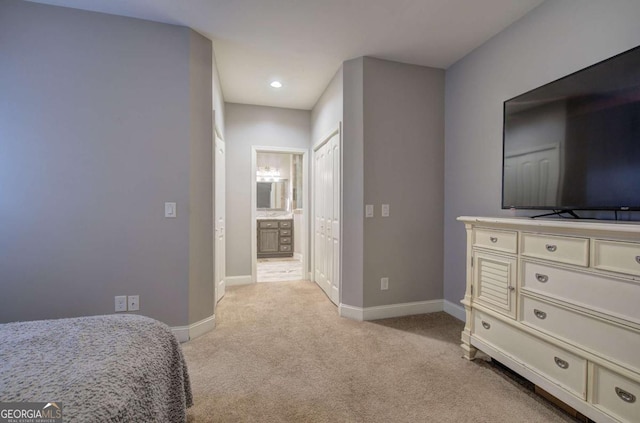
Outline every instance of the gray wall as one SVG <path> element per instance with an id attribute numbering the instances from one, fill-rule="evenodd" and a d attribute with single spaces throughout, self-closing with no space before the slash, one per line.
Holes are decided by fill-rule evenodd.
<path id="1" fill-rule="evenodd" d="M 442 298 L 443 267 L 442 263 L 444 180 L 443 176 L 444 148 L 444 71 L 366 57 L 347 61 L 320 98 L 312 113 L 312 125 L 314 142 L 319 141 L 337 126 L 338 119 L 343 119 L 343 212 L 342 303 L 358 307 L 369 307 Z M 364 219 L 364 204 L 375 204 L 375 219 Z M 391 217 L 382 219 L 380 215 L 380 205 L 390 203 Z M 390 277 L 389 291 L 380 291 L 380 277 Z"/>
<path id="2" fill-rule="evenodd" d="M 226 235 L 226 273 L 228 277 L 251 275 L 251 243 L 256 241 L 251 239 L 251 146 L 285 147 L 309 149 L 310 143 L 310 135 L 311 131 L 310 120 L 311 115 L 310 111 L 225 103 L 226 123 Z M 304 195 L 309 195 L 309 189 Z"/>
<path id="3" fill-rule="evenodd" d="M 332 79 L 314 106 L 311 112 L 311 138 L 312 146 L 322 141 L 337 128 L 343 120 L 343 67 L 341 66 Z"/>
<path id="4" fill-rule="evenodd" d="M 212 171 L 213 167 L 212 132 L 213 125 L 212 106 L 212 42 L 194 31 L 190 31 L 190 56 L 189 60 L 190 86 L 190 159 L 189 228 L 189 323 L 194 323 L 212 315 L 214 311 L 213 256 L 213 182 Z"/>
<path id="5" fill-rule="evenodd" d="M 364 113 L 363 94 L 363 57 L 343 62 L 343 143 L 342 206 L 343 210 L 342 257 L 341 303 L 363 308 L 364 300 L 363 296 L 364 224 L 364 132 L 363 118 Z"/>
<path id="6" fill-rule="evenodd" d="M 445 298 L 457 304 L 464 294 L 465 270 L 465 234 L 463 225 L 454 219 L 461 215 L 509 216 L 513 213 L 501 209 L 502 117 L 503 101 L 640 44 L 640 27 L 637 22 L 640 11 L 640 2 L 624 0 L 603 1 L 591 0 L 565 0 L 561 1 L 547 1 L 448 69 L 446 73 L 445 146 Z"/>
<path id="7" fill-rule="evenodd" d="M 443 294 L 443 230 L 442 226 L 444 194 L 444 70 L 375 59 L 366 57 L 364 64 L 364 203 L 375 205 L 375 217 L 364 220 L 364 307 L 426 300 L 441 299 Z M 389 291 L 380 291 L 380 277 L 389 277 Z M 390 217 L 381 218 L 382 203 L 390 205 Z"/>
<path id="8" fill-rule="evenodd" d="M 219 130 L 221 138 L 224 140 L 225 136 L 225 110 L 224 95 L 221 86 L 215 53 L 212 46 L 212 71 L 213 73 L 212 92 L 214 115 L 214 127 Z"/>
<path id="9" fill-rule="evenodd" d="M 161 320 L 170 325 L 184 325 L 212 306 L 193 302 L 197 312 L 189 316 L 189 288 L 200 290 L 210 278 L 210 262 L 190 258 L 190 231 L 207 230 L 207 225 L 189 220 L 190 212 L 203 216 L 211 206 L 204 185 L 196 188 L 198 198 L 190 199 L 191 178 L 197 178 L 209 164 L 197 160 L 192 170 L 191 154 L 205 154 L 204 138 L 211 139 L 211 100 L 193 95 L 200 90 L 210 93 L 211 60 L 204 51 L 211 42 L 197 37 L 188 28 L 20 1 L 0 0 L 0 137 L 2 148 L 0 159 L 0 271 L 2 290 L 0 298 L 0 322 L 114 313 L 114 295 L 140 294 L 141 313 Z M 177 201 L 178 218 L 164 219 L 164 201 Z M 211 237 L 193 242 L 192 247 L 209 249 Z"/>

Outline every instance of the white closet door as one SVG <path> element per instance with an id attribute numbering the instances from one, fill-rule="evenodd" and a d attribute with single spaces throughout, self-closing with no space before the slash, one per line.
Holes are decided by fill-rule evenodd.
<path id="1" fill-rule="evenodd" d="M 341 188 L 340 178 L 341 174 L 341 161 L 340 138 L 338 134 L 332 138 L 331 144 L 332 156 L 333 160 L 332 167 L 332 188 L 331 186 L 332 204 L 331 238 L 333 257 L 332 264 L 331 291 L 330 298 L 335 304 L 339 304 L 340 261 L 340 210 Z"/>
<path id="2" fill-rule="evenodd" d="M 314 216 L 315 220 L 314 241 L 314 280 L 325 292 L 332 302 L 339 304 L 339 284 L 340 230 L 340 175 L 341 169 L 340 162 L 340 137 L 338 132 L 314 151 Z"/>
<path id="3" fill-rule="evenodd" d="M 214 275 L 216 302 L 220 300 L 225 294 L 226 287 L 225 280 L 226 271 L 225 266 L 226 257 L 225 250 L 225 166 L 225 144 L 216 134 L 215 143 L 215 156 L 214 160 L 215 172 L 215 189 L 214 222 L 215 230 Z"/>
<path id="4" fill-rule="evenodd" d="M 333 242 L 331 232 L 332 232 L 333 210 L 333 197 L 332 193 L 333 181 L 333 151 L 331 147 L 331 142 L 327 142 L 323 148 L 326 150 L 324 158 L 324 180 L 322 188 L 324 192 L 324 202 L 322 206 L 325 219 L 324 233 L 325 235 L 324 240 L 325 244 L 324 255 L 325 287 L 326 294 L 331 298 L 331 290 L 333 275 Z"/>
<path id="5" fill-rule="evenodd" d="M 315 238 L 314 247 L 315 255 L 314 259 L 315 267 L 315 281 L 323 290 L 327 291 L 326 283 L 325 256 L 325 249 L 326 245 L 325 238 L 325 210 L 323 206 L 325 194 L 323 187 L 324 187 L 325 171 L 324 172 L 326 151 L 323 145 L 320 149 L 316 150 L 315 159 L 314 175 L 315 187 L 314 191 L 315 203 L 314 211 L 315 215 Z"/>

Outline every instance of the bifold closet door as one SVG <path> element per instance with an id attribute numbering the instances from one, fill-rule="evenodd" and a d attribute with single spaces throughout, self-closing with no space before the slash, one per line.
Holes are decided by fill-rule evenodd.
<path id="1" fill-rule="evenodd" d="M 314 151 L 314 220 L 315 224 L 314 235 L 314 279 L 332 301 L 339 304 L 340 213 L 340 142 L 339 133 L 336 134 Z"/>

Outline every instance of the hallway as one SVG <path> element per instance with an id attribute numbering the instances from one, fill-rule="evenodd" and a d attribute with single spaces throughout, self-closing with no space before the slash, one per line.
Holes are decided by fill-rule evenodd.
<path id="1" fill-rule="evenodd" d="M 257 283 L 268 282 L 293 281 L 297 281 L 306 279 L 303 274 L 303 269 L 302 260 L 295 258 L 261 258 L 257 260 Z"/>

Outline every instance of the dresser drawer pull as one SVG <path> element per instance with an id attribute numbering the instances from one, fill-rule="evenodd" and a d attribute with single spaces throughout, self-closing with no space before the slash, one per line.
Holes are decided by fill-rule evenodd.
<path id="1" fill-rule="evenodd" d="M 562 369 L 566 369 L 569 367 L 569 363 L 567 361 L 563 360 L 558 357 L 554 357 L 554 362 L 555 360 L 556 365 Z"/>
<path id="2" fill-rule="evenodd" d="M 557 246 L 552 244 L 546 244 L 545 247 L 549 252 L 555 252 L 557 250 Z"/>
<path id="3" fill-rule="evenodd" d="M 515 289 L 516 288 L 512 286 L 508 286 L 508 290 L 510 291 L 514 291 Z"/>
<path id="4" fill-rule="evenodd" d="M 482 321 L 482 325 L 485 329 L 489 330 L 491 326 L 488 322 Z"/>
<path id="5" fill-rule="evenodd" d="M 638 256 L 636 256 L 635 259 L 638 264 L 640 264 L 640 255 Z"/>
<path id="6" fill-rule="evenodd" d="M 538 281 L 542 283 L 546 283 L 548 280 L 549 279 L 547 275 L 536 273 L 535 276 Z"/>
<path id="7" fill-rule="evenodd" d="M 533 310 L 535 316 L 540 319 L 543 320 L 547 317 L 547 313 L 543 311 L 536 309 Z"/>
<path id="8" fill-rule="evenodd" d="M 490 240 L 492 243 L 496 243 L 498 240 L 498 238 L 496 237 L 491 236 L 490 239 Z"/>
<path id="9" fill-rule="evenodd" d="M 628 403 L 635 403 L 636 399 L 636 396 L 618 387 L 615 387 L 615 391 L 619 398 Z"/>

